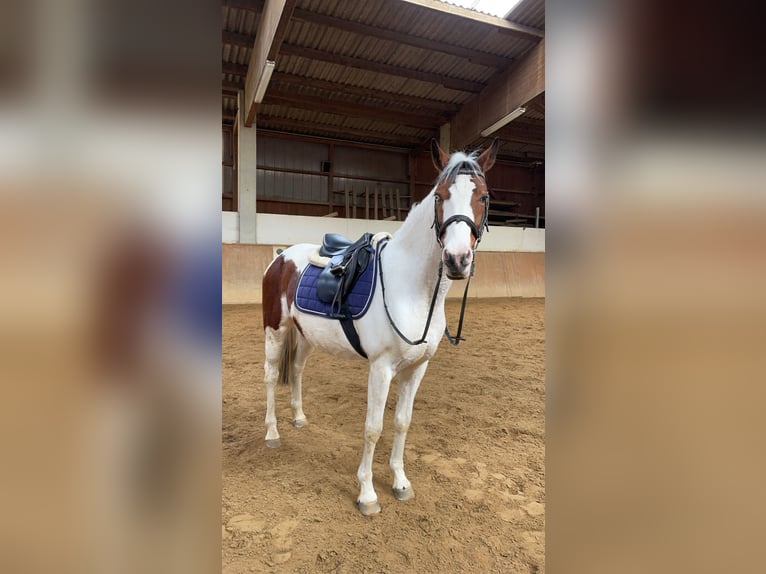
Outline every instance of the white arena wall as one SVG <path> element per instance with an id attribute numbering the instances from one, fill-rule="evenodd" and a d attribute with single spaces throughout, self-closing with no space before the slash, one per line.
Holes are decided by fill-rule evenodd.
<path id="1" fill-rule="evenodd" d="M 256 230 L 257 244 L 239 244 L 238 212 L 222 212 L 222 304 L 261 303 L 261 282 L 264 271 L 278 249 L 297 243 L 318 243 L 324 233 L 333 231 L 355 239 L 367 231 L 396 231 L 402 222 L 355 219 L 260 214 L 256 214 Z M 545 229 L 492 226 L 483 238 L 477 254 L 476 275 L 472 280 L 469 297 L 545 297 L 544 275 Z M 448 296 L 461 297 L 464 286 L 463 282 L 455 282 Z"/>

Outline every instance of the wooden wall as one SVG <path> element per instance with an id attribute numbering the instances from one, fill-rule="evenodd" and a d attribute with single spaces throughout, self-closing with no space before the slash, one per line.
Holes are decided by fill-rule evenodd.
<path id="1" fill-rule="evenodd" d="M 284 134 L 265 132 L 259 134 L 257 147 L 258 189 L 257 210 L 263 213 L 321 216 L 334 212 L 340 217 L 346 217 L 344 191 L 353 191 L 357 206 L 357 218 L 364 218 L 364 189 L 368 190 L 371 204 L 374 190 L 389 192 L 399 191 L 402 219 L 412 203 L 420 201 L 431 189 L 437 173 L 427 150 L 410 153 L 404 150 Z M 535 208 L 540 207 L 540 227 L 544 227 L 544 168 L 539 164 L 527 164 L 500 158 L 487 176 L 491 197 L 490 223 L 531 227 L 535 226 Z M 233 164 L 234 145 L 229 128 L 224 127 L 223 187 L 222 210 L 236 212 L 236 168 Z M 379 219 L 391 214 L 380 210 Z"/>
<path id="2" fill-rule="evenodd" d="M 470 297 L 487 298 L 510 297 L 545 297 L 545 253 L 511 252 L 487 252 L 477 251 L 476 274 L 472 280 L 469 292 Z M 274 255 L 274 246 L 267 245 L 222 244 L 222 304 L 241 304 L 260 303 L 263 273 Z M 447 297 L 454 298 L 461 298 L 465 284 L 460 281 L 455 281 Z"/>

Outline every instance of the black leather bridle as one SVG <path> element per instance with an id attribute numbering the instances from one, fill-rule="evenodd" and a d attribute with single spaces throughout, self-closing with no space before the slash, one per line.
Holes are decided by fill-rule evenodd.
<path id="1" fill-rule="evenodd" d="M 444 247 L 442 238 L 449 225 L 459 222 L 463 222 L 468 225 L 475 240 L 473 251 L 475 251 L 482 237 L 484 230 L 489 231 L 488 224 L 489 202 L 489 195 L 488 193 L 479 198 L 484 206 L 481 223 L 477 226 L 475 222 L 470 217 L 460 214 L 451 216 L 440 225 L 438 218 L 438 207 L 439 203 L 443 199 L 437 194 L 434 195 L 434 220 L 431 227 L 435 229 L 436 239 L 438 243 L 442 248 Z M 458 175 L 463 174 L 474 175 L 485 179 L 483 175 L 472 171 L 459 171 Z"/>
<path id="2" fill-rule="evenodd" d="M 451 216 L 440 225 L 438 219 L 438 204 L 441 198 L 435 193 L 434 210 L 434 220 L 431 227 L 435 229 L 437 243 L 443 248 L 442 237 L 449 225 L 459 222 L 465 222 L 470 228 L 475 240 L 472 250 L 474 254 L 471 265 L 471 271 L 466 281 L 466 286 L 463 294 L 457 334 L 453 337 L 446 326 L 444 333 L 452 345 L 457 345 L 461 340 L 465 340 L 461 336 L 468 290 L 471 278 L 474 274 L 475 260 L 475 252 L 481 240 L 484 230 L 488 231 L 489 193 L 480 197 L 484 207 L 481 224 L 477 225 L 470 217 L 461 214 Z M 425 338 L 429 329 L 443 272 L 443 260 L 440 260 L 437 279 L 434 289 L 424 330 L 422 335 L 417 341 L 412 341 L 399 330 L 390 314 L 386 301 L 382 261 L 379 268 L 384 308 L 390 324 L 399 337 L 410 345 L 419 345 L 427 342 Z M 486 181 L 483 174 L 472 171 L 459 171 L 457 175 L 468 174 L 480 177 Z M 378 257 L 382 256 L 382 251 L 387 246 L 387 241 L 380 246 Z"/>

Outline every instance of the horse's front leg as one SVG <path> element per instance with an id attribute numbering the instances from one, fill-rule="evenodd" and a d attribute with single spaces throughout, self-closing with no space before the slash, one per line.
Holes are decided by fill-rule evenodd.
<path id="1" fill-rule="evenodd" d="M 405 474 L 403 460 L 406 437 L 410 425 L 415 395 L 426 370 L 428 363 L 427 361 L 399 374 L 398 392 L 394 423 L 394 434 L 392 450 L 390 460 L 390 467 L 394 476 L 393 493 L 398 500 L 407 500 L 414 497 L 414 491 Z"/>
<path id="2" fill-rule="evenodd" d="M 357 475 L 360 485 L 360 493 L 358 499 L 358 507 L 362 514 L 367 515 L 378 513 L 381 509 L 372 483 L 372 465 L 376 444 L 382 431 L 385 406 L 392 375 L 390 364 L 377 362 L 371 364 L 368 381 L 368 389 L 367 412 L 365 426 L 365 443 L 361 462 Z"/>

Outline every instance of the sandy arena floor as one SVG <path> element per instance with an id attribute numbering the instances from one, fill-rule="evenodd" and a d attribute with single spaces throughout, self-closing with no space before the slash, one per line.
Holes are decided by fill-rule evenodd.
<path id="1" fill-rule="evenodd" d="M 367 361 L 341 361 L 317 352 L 312 355 L 304 373 L 304 408 L 310 424 L 303 430 L 292 427 L 288 387 L 277 387 L 277 411 L 282 447 L 268 450 L 264 442 L 263 335 L 260 306 L 226 306 L 223 311 L 223 455 L 222 548 L 224 573 L 274 572 L 359 574 L 364 573 L 544 573 L 545 488 L 544 483 L 544 299 L 490 299 L 469 301 L 463 334 L 467 340 L 454 348 L 443 339 L 417 395 L 405 453 L 405 469 L 417 496 L 408 502 L 397 502 L 391 491 L 390 454 L 395 387 L 391 387 L 382 436 L 377 447 L 373 472 L 382 514 L 364 518 L 354 505 L 358 489 L 355 473 L 360 461 L 366 404 Z M 459 301 L 447 302 L 448 321 L 454 330 L 459 310 Z"/>

